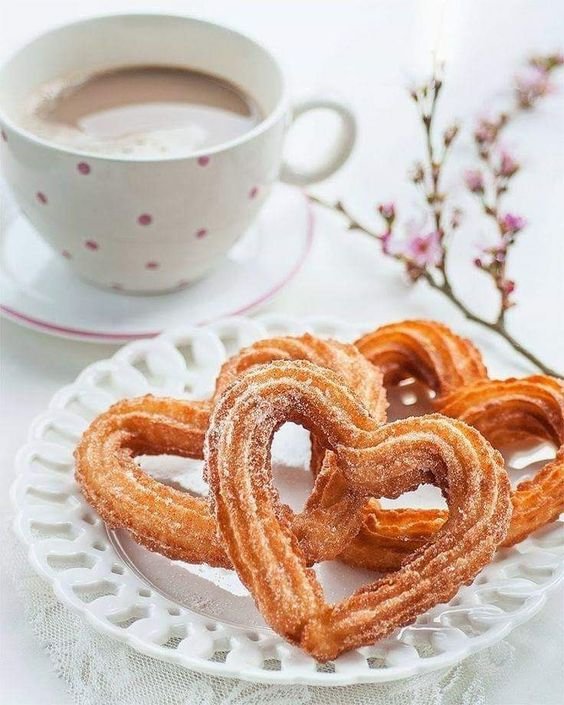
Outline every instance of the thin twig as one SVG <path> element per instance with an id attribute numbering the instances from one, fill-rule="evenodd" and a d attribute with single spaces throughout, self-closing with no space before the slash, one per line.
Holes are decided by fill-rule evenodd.
<path id="1" fill-rule="evenodd" d="M 445 295 L 459 310 L 467 319 L 480 325 L 494 332 L 504 339 L 520 354 L 546 374 L 558 377 L 562 376 L 555 370 L 544 364 L 541 360 L 528 350 L 507 331 L 504 324 L 497 321 L 493 323 L 482 318 L 473 312 L 456 296 L 448 279 L 438 283 L 429 272 L 425 271 L 423 275 L 429 286 Z M 309 193 L 308 198 L 313 202 L 342 215 L 347 219 L 347 230 L 359 230 L 376 239 L 381 236 L 360 224 L 348 211 L 341 201 L 333 205 Z"/>

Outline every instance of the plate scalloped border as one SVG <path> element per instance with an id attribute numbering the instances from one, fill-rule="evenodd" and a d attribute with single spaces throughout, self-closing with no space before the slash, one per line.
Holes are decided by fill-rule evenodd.
<path id="1" fill-rule="evenodd" d="M 321 665 L 268 629 L 245 629 L 198 614 L 176 604 L 148 586 L 119 556 L 110 541 L 104 525 L 85 501 L 74 479 L 72 448 L 89 419 L 121 396 L 153 393 L 202 397 L 209 395 L 216 371 L 229 350 L 237 349 L 267 335 L 310 332 L 352 341 L 366 326 L 356 326 L 331 318 L 301 319 L 273 314 L 251 319 L 238 316 L 201 327 L 178 328 L 156 338 L 128 343 L 111 358 L 89 365 L 73 383 L 56 392 L 48 408 L 31 425 L 28 440 L 16 457 L 17 475 L 10 494 L 16 512 L 14 527 L 20 539 L 28 546 L 28 557 L 35 570 L 50 583 L 60 601 L 83 615 L 96 630 L 123 641 L 142 653 L 204 673 L 262 683 L 330 686 L 391 681 L 453 666 L 466 657 L 503 639 L 512 629 L 531 618 L 545 604 L 547 593 L 564 578 L 564 521 L 559 521 L 529 537 L 515 548 L 500 550 L 494 560 L 448 604 L 439 605 L 383 642 L 349 652 L 328 665 Z M 179 351 L 190 348 L 190 365 Z"/>

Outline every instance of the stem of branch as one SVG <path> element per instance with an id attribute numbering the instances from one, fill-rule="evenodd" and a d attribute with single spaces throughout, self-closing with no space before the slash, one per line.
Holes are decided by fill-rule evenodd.
<path id="1" fill-rule="evenodd" d="M 563 376 L 543 363 L 540 359 L 528 350 L 507 331 L 504 320 L 498 320 L 493 323 L 473 313 L 455 294 L 448 278 L 443 270 L 443 280 L 439 282 L 435 280 L 430 272 L 425 270 L 422 275 L 430 287 L 440 292 L 452 302 L 467 319 L 480 325 L 494 332 L 508 342 L 511 347 L 545 374 L 557 377 Z M 339 201 L 334 206 L 315 196 L 308 194 L 309 200 L 344 216 L 347 220 L 348 230 L 357 229 L 374 238 L 378 238 L 378 235 L 360 224 L 355 218 L 350 215 L 343 203 Z"/>
<path id="2" fill-rule="evenodd" d="M 541 370 L 545 374 L 557 377 L 561 376 L 556 370 L 552 369 L 546 365 L 536 356 L 515 339 L 507 330 L 503 318 L 499 318 L 493 323 L 481 318 L 468 309 L 464 303 L 455 295 L 448 281 L 440 284 L 434 280 L 430 273 L 425 272 L 424 277 L 430 286 L 444 294 L 463 314 L 469 320 L 475 322 L 483 326 L 496 333 L 505 340 L 520 354 Z"/>

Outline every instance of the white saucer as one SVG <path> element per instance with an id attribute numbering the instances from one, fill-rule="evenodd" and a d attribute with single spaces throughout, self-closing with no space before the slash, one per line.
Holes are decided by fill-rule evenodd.
<path id="1" fill-rule="evenodd" d="M 277 184 L 260 214 L 258 221 L 230 252 L 226 260 L 206 278 L 182 291 L 157 296 L 129 296 L 99 289 L 79 279 L 58 256 L 53 253 L 22 215 L 7 228 L 2 240 L 0 259 L 0 313 L 15 322 L 53 335 L 96 342 L 126 342 L 133 339 L 156 336 L 165 328 L 208 322 L 218 318 L 248 312 L 269 300 L 289 282 L 299 270 L 310 249 L 314 231 L 312 210 L 302 191 L 296 188 Z"/>

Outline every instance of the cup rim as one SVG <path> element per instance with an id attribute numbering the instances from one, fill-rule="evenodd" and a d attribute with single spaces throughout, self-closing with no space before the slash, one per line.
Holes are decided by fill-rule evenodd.
<path id="1" fill-rule="evenodd" d="M 278 72 L 281 85 L 280 96 L 276 104 L 269 114 L 250 130 L 232 140 L 181 155 L 160 156 L 155 158 L 118 155 L 108 155 L 83 149 L 74 149 L 36 135 L 20 125 L 9 117 L 0 105 L 0 122 L 21 137 L 56 152 L 96 160 L 123 163 L 164 163 L 195 159 L 204 156 L 211 156 L 249 142 L 265 132 L 283 116 L 287 109 L 287 94 L 285 78 L 279 62 L 272 52 L 254 38 L 226 25 L 192 16 L 173 13 L 151 12 L 118 12 L 93 15 L 80 20 L 58 24 L 39 34 L 24 44 L 9 56 L 0 66 L 0 73 L 5 70 L 8 63 L 21 52 L 25 51 L 33 42 L 40 38 L 63 29 L 78 26 L 99 20 L 109 19 L 136 18 L 140 19 L 156 17 L 174 20 L 187 20 L 194 23 L 211 27 L 225 32 L 252 43 L 270 59 Z"/>

